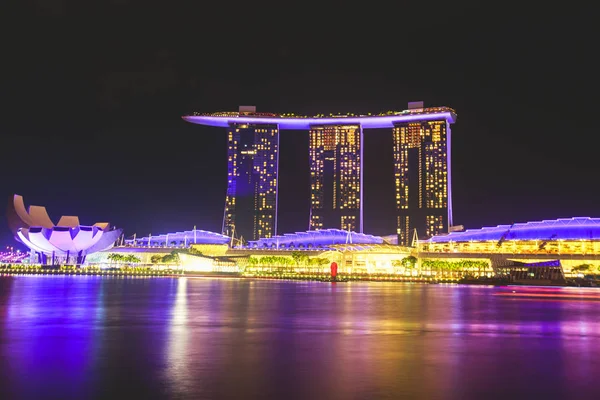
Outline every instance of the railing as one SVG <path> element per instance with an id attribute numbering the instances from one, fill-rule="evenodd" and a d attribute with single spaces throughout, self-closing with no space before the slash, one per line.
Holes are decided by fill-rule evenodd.
<path id="1" fill-rule="evenodd" d="M 272 113 L 244 112 L 225 112 L 205 113 L 193 112 L 191 116 L 220 117 L 266 117 L 288 119 L 295 118 L 299 119 L 320 118 L 344 118 L 361 117 L 359 118 L 371 117 L 400 116 L 404 115 L 427 114 L 450 112 L 456 114 L 454 109 L 447 107 L 431 107 L 419 109 L 398 111 L 390 111 L 372 114 L 337 113 L 310 115 L 298 115 L 291 113 L 278 114 Z"/>

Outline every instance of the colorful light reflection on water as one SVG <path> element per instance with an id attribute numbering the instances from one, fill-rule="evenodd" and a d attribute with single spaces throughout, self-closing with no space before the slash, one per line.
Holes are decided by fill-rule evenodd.
<path id="1" fill-rule="evenodd" d="M 176 278 L 172 279 L 23 276 L 0 278 L 0 399 L 14 399 L 177 398 L 275 398 L 279 399 L 418 398 L 460 399 L 533 397 L 556 398 L 598 398 L 600 319 L 598 315 L 600 304 L 594 298 L 600 291 L 590 289 L 501 288 L 468 286 L 377 283 L 327 283 Z"/>

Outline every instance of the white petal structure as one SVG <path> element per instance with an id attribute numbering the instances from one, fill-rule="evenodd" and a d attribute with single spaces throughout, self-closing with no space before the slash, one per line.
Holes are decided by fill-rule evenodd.
<path id="1" fill-rule="evenodd" d="M 52 263 L 83 263 L 86 255 L 111 248 L 120 236 L 122 229 L 110 229 L 110 224 L 106 222 L 97 223 L 91 226 L 80 225 L 78 216 L 62 216 L 57 225 L 53 223 L 44 207 L 38 206 L 31 206 L 26 210 L 22 196 L 14 195 L 9 205 L 8 214 L 9 224 L 15 235 L 15 238 L 37 253 L 39 262 L 44 264 L 52 259 Z"/>

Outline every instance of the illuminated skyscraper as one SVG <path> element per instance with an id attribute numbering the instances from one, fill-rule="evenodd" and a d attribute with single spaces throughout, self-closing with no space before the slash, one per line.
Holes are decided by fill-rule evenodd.
<path id="1" fill-rule="evenodd" d="M 228 129 L 228 183 L 223 224 L 223 234 L 241 239 L 245 242 L 262 238 L 268 238 L 277 234 L 277 204 L 279 137 L 279 130 L 277 124 L 242 124 L 230 123 Z"/>
<path id="2" fill-rule="evenodd" d="M 184 116 L 184 120 L 195 124 L 228 128 L 228 186 L 223 228 L 223 233 L 229 236 L 243 237 L 245 242 L 275 236 L 277 228 L 277 198 L 279 130 L 309 130 L 311 197 L 309 228 L 313 230 L 334 228 L 363 233 L 363 129 L 393 128 L 397 212 L 395 216 L 399 244 L 411 245 L 416 232 L 422 238 L 451 230 L 452 224 L 450 155 L 450 125 L 456 121 L 456 111 L 447 107 L 423 108 L 422 102 L 410 103 L 407 110 L 363 115 L 346 114 L 305 116 L 290 114 L 256 113 L 256 107 L 242 107 L 236 112 L 196 113 Z"/>
<path id="3" fill-rule="evenodd" d="M 324 125 L 320 126 L 311 126 L 309 132 L 310 137 L 309 142 L 311 185 L 311 197 L 310 230 L 316 230 L 330 228 L 337 228 L 350 231 L 363 232 L 362 217 L 362 129 L 360 125 Z"/>
<path id="4" fill-rule="evenodd" d="M 429 237 L 441 233 L 447 233 L 452 222 L 450 153 L 450 123 L 454 121 L 442 117 L 438 120 L 429 120 L 394 123 L 393 134 L 394 142 L 395 180 L 396 194 L 398 243 L 402 245 L 411 245 L 416 231 L 419 238 Z"/>

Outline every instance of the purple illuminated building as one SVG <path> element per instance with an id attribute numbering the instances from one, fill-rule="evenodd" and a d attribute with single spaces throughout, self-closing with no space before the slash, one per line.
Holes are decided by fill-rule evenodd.
<path id="1" fill-rule="evenodd" d="M 256 240 L 262 237 L 270 237 L 276 234 L 277 220 L 277 188 L 279 131 L 276 124 L 246 123 L 231 123 L 228 127 L 228 182 L 222 231 L 224 235 L 236 237 L 243 243 L 249 240 Z"/>
<path id="2" fill-rule="evenodd" d="M 428 237 L 448 230 L 452 223 L 450 159 L 450 125 L 456 121 L 456 113 L 448 107 L 425 108 L 419 103 L 409 103 L 409 110 L 394 111 L 373 115 L 319 115 L 311 117 L 287 114 L 257 113 L 255 107 L 240 107 L 240 111 L 189 115 L 182 118 L 190 123 L 227 128 L 228 134 L 228 186 L 222 234 L 243 238 L 242 242 L 275 236 L 277 232 L 277 186 L 279 130 L 307 130 L 310 136 L 311 205 L 309 223 L 310 230 L 333 229 L 363 232 L 363 129 L 392 128 L 394 137 L 394 179 L 396 187 L 397 223 L 398 244 L 412 245 L 412 237 Z"/>
<path id="3" fill-rule="evenodd" d="M 62 216 L 56 225 L 50 218 L 44 206 L 32 206 L 26 208 L 22 195 L 13 195 L 10 200 L 7 211 L 8 224 L 16 239 L 31 250 L 31 257 L 30 262 L 38 264 L 49 264 L 53 265 L 70 264 L 84 264 L 87 255 L 112 248 L 122 233 L 121 229 L 113 229 L 108 222 L 99 222 L 92 225 L 80 225 L 78 216 Z"/>
<path id="4" fill-rule="evenodd" d="M 251 241 L 247 244 L 248 248 L 255 249 L 290 250 L 323 250 L 332 249 L 331 246 L 343 244 L 360 245 L 379 245 L 384 243 L 383 238 L 376 236 L 354 232 L 350 232 L 337 229 L 324 229 L 304 232 L 299 232 L 275 236 L 271 238 L 262 238 L 255 241 Z"/>

